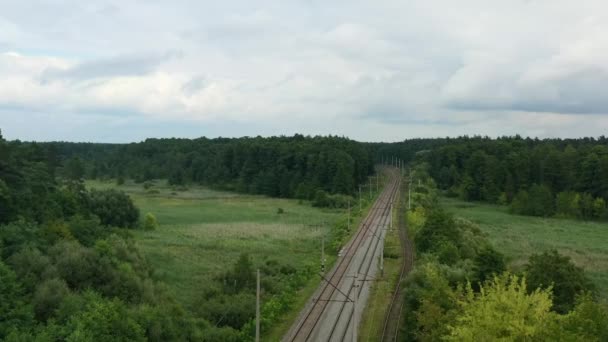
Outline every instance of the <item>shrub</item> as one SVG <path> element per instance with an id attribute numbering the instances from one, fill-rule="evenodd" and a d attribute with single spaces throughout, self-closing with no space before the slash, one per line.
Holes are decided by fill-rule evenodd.
<path id="1" fill-rule="evenodd" d="M 465 294 L 465 300 L 461 305 L 462 314 L 456 320 L 455 324 L 449 326 L 449 334 L 444 338 L 448 341 L 493 341 L 502 340 L 509 341 L 544 340 L 548 330 L 546 327 L 557 319 L 557 315 L 550 313 L 551 301 L 551 295 L 550 290 L 538 290 L 528 293 L 525 279 L 506 274 L 500 277 L 495 277 L 492 283 L 482 286 L 482 290 L 476 295 L 470 287 Z"/>
<path id="2" fill-rule="evenodd" d="M 139 211 L 130 198 L 126 193 L 112 189 L 106 190 L 97 190 L 93 189 L 90 194 L 90 210 L 99 217 L 101 222 L 103 225 L 120 227 L 135 227 L 139 217 Z"/>
<path id="3" fill-rule="evenodd" d="M 506 269 L 503 255 L 490 246 L 488 246 L 479 251 L 479 252 L 474 259 L 474 288 L 478 288 L 479 284 L 491 279 L 493 276 L 502 274 Z"/>
<path id="4" fill-rule="evenodd" d="M 443 245 L 443 243 L 452 244 L 456 246 L 460 246 L 461 240 L 461 235 L 451 214 L 448 213 L 440 209 L 435 209 L 428 212 L 426 219 L 424 224 L 418 232 L 415 237 L 416 246 L 418 251 L 422 253 L 437 251 L 439 247 Z"/>
<path id="5" fill-rule="evenodd" d="M 555 202 L 556 210 L 556 216 L 563 218 L 576 218 L 581 214 L 579 213 L 580 209 L 578 203 L 579 201 L 575 200 L 578 195 L 576 193 L 568 191 L 569 192 L 561 192 L 557 194 Z"/>
<path id="6" fill-rule="evenodd" d="M 23 326 L 23 324 L 29 321 L 27 313 L 27 307 L 23 305 L 22 297 L 22 288 L 15 274 L 10 268 L 0 261 L 0 341 L 12 330 L 16 327 Z"/>
<path id="7" fill-rule="evenodd" d="M 561 313 L 565 313 L 571 310 L 575 304 L 576 296 L 587 291 L 593 290 L 593 286 L 589 279 L 585 276 L 583 269 L 573 264 L 569 257 L 560 255 L 557 251 L 554 250 L 530 256 L 526 269 L 529 288 L 530 292 L 539 288 L 546 289 L 551 287 L 553 291 L 553 310 Z"/>
<path id="8" fill-rule="evenodd" d="M 117 299 L 110 300 L 104 299 L 96 293 L 90 292 L 85 295 L 87 297 L 84 310 L 72 317 L 69 323 L 69 329 L 70 333 L 65 340 L 69 341 L 145 341 L 144 332 L 142 328 L 130 315 L 124 303 Z"/>
<path id="9" fill-rule="evenodd" d="M 145 216 L 143 227 L 143 229 L 148 231 L 157 229 L 158 227 L 158 223 L 156 217 L 151 213 L 147 213 Z"/>
<path id="10" fill-rule="evenodd" d="M 67 284 L 61 279 L 54 278 L 43 282 L 37 287 L 34 295 L 33 302 L 34 312 L 37 319 L 41 321 L 45 321 L 51 317 L 59 307 L 65 297 L 69 294 L 69 290 Z"/>
<path id="11" fill-rule="evenodd" d="M 530 211 L 529 210 L 529 201 L 530 201 L 529 197 L 528 192 L 524 190 L 519 190 L 511 203 L 510 209 L 511 213 L 522 215 L 529 215 Z"/>

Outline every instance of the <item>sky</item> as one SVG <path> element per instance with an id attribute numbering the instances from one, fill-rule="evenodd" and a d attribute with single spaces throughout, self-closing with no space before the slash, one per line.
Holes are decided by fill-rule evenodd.
<path id="1" fill-rule="evenodd" d="M 151 137 L 219 137 L 287 135 L 298 134 L 347 136 L 360 141 L 400 141 L 408 138 L 468 135 L 554 137 L 600 136 L 608 133 L 608 2 L 589 0 L 469 0 L 283 1 L 89 0 L 0 0 L 0 128 L 5 139 L 48 141 L 132 142 Z"/>

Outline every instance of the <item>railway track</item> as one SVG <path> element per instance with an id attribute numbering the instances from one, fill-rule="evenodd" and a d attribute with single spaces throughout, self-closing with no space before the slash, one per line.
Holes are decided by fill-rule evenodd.
<path id="1" fill-rule="evenodd" d="M 399 279 L 393 292 L 391 302 L 385 316 L 384 321 L 381 341 L 387 342 L 392 341 L 398 341 L 400 329 L 400 324 L 403 311 L 403 307 L 404 303 L 401 289 L 402 284 L 405 277 L 413 267 L 414 257 L 414 250 L 412 242 L 409 238 L 407 232 L 407 227 L 404 208 L 405 201 L 403 197 L 399 202 L 398 221 L 399 235 L 402 247 L 403 262 L 400 271 Z M 401 194 L 406 193 L 403 190 Z"/>
<path id="2" fill-rule="evenodd" d="M 389 170 L 390 177 L 389 181 L 363 221 L 351 241 L 343 248 L 343 252 L 332 269 L 326 276 L 307 307 L 302 312 L 299 318 L 282 341 L 342 341 L 348 339 L 347 333 L 353 330 L 354 323 L 353 317 L 357 318 L 361 314 L 369 289 L 369 284 L 377 269 L 377 262 L 383 241 L 384 229 L 388 224 L 391 214 L 391 206 L 399 190 L 400 184 L 400 178 L 396 170 Z M 362 305 L 358 305 L 356 311 L 354 303 L 358 298 Z"/>

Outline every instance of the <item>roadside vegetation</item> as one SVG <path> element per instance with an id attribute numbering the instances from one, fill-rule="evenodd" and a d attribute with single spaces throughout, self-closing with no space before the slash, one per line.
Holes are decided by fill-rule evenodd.
<path id="1" fill-rule="evenodd" d="M 404 324 L 401 337 L 408 341 L 429 341 L 442 340 L 465 341 L 488 340 L 571 340 L 602 341 L 608 339 L 608 311 L 605 305 L 598 303 L 596 287 L 583 269 L 575 265 L 570 258 L 552 250 L 532 253 L 520 270 L 512 269 L 502 253 L 497 250 L 480 227 L 472 221 L 454 215 L 442 207 L 434 181 L 428 174 L 428 164 L 420 163 L 414 169 L 413 210 L 408 213 L 408 224 L 415 242 L 417 258 L 414 269 L 406 280 L 405 287 Z"/>

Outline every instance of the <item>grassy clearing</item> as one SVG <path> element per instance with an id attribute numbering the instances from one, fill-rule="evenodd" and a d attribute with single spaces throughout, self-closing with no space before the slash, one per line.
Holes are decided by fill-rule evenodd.
<path id="1" fill-rule="evenodd" d="M 257 265 L 271 259 L 299 269 L 312 265 L 317 268 L 319 263 L 321 238 L 329 232 L 329 227 L 343 216 L 344 211 L 314 208 L 307 204 L 299 204 L 297 200 L 278 199 L 210 190 L 204 187 L 192 186 L 179 192 L 162 182 L 156 182 L 151 191 L 143 189 L 142 185 L 129 182 L 119 186 L 109 182 L 87 182 L 87 186 L 94 188 L 116 188 L 127 192 L 133 199 L 143 215 L 149 211 L 157 217 L 160 227 L 154 231 L 133 231 L 142 251 L 156 270 L 155 277 L 167 284 L 169 289 L 186 308 L 192 308 L 203 291 L 221 273 L 232 266 L 241 253 L 248 253 Z M 316 279 L 311 284 L 312 290 L 319 283 Z M 278 214 L 278 208 L 282 208 L 284 213 Z"/>
<path id="2" fill-rule="evenodd" d="M 604 300 L 608 300 L 608 223 L 589 222 L 561 219 L 532 217 L 513 215 L 509 214 L 506 207 L 466 202 L 443 197 L 442 202 L 444 207 L 458 216 L 468 219 L 478 224 L 496 248 L 505 254 L 512 269 L 520 270 L 531 254 L 542 252 L 549 249 L 557 249 L 560 253 L 570 256 L 577 265 L 584 268 L 598 288 L 600 295 Z"/>

